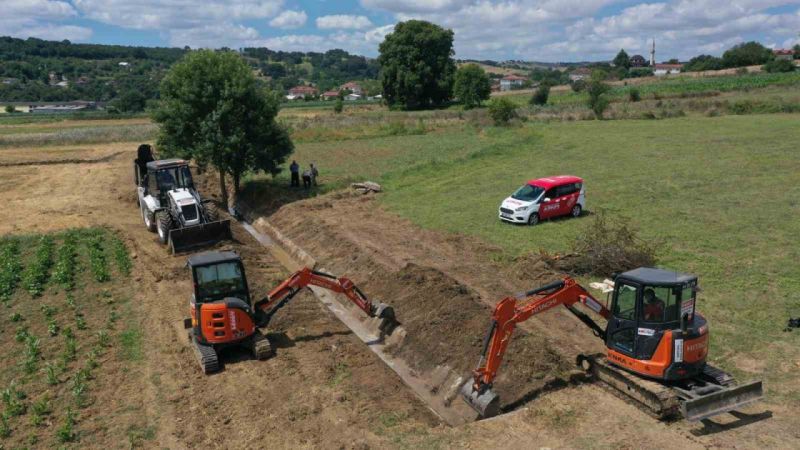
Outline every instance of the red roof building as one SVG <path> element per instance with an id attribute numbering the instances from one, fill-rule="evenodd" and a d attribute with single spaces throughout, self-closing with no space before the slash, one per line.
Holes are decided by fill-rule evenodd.
<path id="1" fill-rule="evenodd" d="M 289 96 L 299 97 L 314 96 L 318 94 L 318 89 L 311 86 L 297 86 L 289 89 Z"/>
<path id="2" fill-rule="evenodd" d="M 340 93 L 338 92 L 340 91 L 331 90 L 333 91 L 327 91 L 325 92 L 321 95 L 322 99 L 326 100 L 338 98 Z"/>

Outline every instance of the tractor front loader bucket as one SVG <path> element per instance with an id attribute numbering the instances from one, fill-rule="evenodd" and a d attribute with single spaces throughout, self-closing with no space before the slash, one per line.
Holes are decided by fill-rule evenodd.
<path id="1" fill-rule="evenodd" d="M 726 386 L 707 393 L 700 393 L 700 395 L 693 395 L 691 399 L 686 399 L 681 405 L 681 411 L 686 420 L 693 422 L 697 421 L 727 412 L 736 410 L 745 405 L 762 399 L 763 395 L 762 381 L 756 381 L 747 384 L 732 386 Z"/>
<path id="2" fill-rule="evenodd" d="M 189 250 L 195 248 L 212 245 L 219 241 L 232 238 L 229 219 L 217 221 L 171 230 L 168 244 L 170 249 L 173 254 L 178 254 Z"/>

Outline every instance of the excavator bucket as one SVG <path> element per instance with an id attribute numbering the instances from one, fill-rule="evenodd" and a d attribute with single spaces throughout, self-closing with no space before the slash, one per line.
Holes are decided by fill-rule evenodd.
<path id="1" fill-rule="evenodd" d="M 483 418 L 490 418 L 500 413 L 500 397 L 490 389 L 487 389 L 482 393 L 474 389 L 473 381 L 471 380 L 463 385 L 461 389 L 461 395 L 464 401 Z"/>
<path id="2" fill-rule="evenodd" d="M 230 221 L 228 219 L 171 230 L 169 238 L 169 248 L 173 254 L 181 253 L 193 248 L 201 247 L 211 245 L 221 240 L 231 239 Z"/>
<path id="3" fill-rule="evenodd" d="M 727 412 L 736 410 L 748 404 L 763 399 L 763 389 L 761 381 L 757 381 L 746 384 L 723 388 L 703 395 L 699 395 L 684 401 L 681 406 L 682 413 L 686 419 L 691 422 L 695 422 Z"/>

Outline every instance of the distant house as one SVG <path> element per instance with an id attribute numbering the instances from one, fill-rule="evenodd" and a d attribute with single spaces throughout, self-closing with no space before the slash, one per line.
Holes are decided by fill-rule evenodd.
<path id="1" fill-rule="evenodd" d="M 361 100 L 361 95 L 353 93 L 350 93 L 344 97 L 344 100 L 349 101 Z"/>
<path id="2" fill-rule="evenodd" d="M 630 58 L 630 66 L 633 67 L 643 67 L 647 66 L 647 60 L 641 55 L 635 55 Z"/>
<path id="3" fill-rule="evenodd" d="M 794 59 L 794 50 L 790 49 L 777 49 L 773 50 L 773 55 L 774 55 L 776 59 L 790 60 L 790 61 Z"/>
<path id="4" fill-rule="evenodd" d="M 79 85 L 83 85 L 87 84 L 90 80 L 89 78 L 85 76 L 80 76 L 75 82 L 75 84 Z"/>
<path id="5" fill-rule="evenodd" d="M 512 74 L 503 77 L 500 81 L 500 91 L 507 91 L 521 88 L 527 80 L 527 78 Z"/>
<path id="6" fill-rule="evenodd" d="M 339 97 L 339 91 L 333 90 L 329 91 L 327 91 L 322 94 L 321 97 L 324 100 L 330 100 L 335 99 Z"/>
<path id="7" fill-rule="evenodd" d="M 318 95 L 318 89 L 311 86 L 300 85 L 302 86 L 297 86 L 290 89 L 286 98 L 289 100 L 304 99 L 308 97 L 313 97 Z"/>
<path id="8" fill-rule="evenodd" d="M 10 85 L 15 84 L 19 82 L 19 79 L 17 78 L 2 78 L 1 80 L 0 78 L 0 83 L 4 84 L 5 85 Z"/>
<path id="9" fill-rule="evenodd" d="M 118 66 L 125 67 L 129 66 L 130 64 L 128 62 L 124 61 L 118 63 Z"/>
<path id="10" fill-rule="evenodd" d="M 344 84 L 340 87 L 340 90 L 348 90 L 355 94 L 360 95 L 358 96 L 363 95 L 363 90 L 359 83 L 353 82 L 349 82 Z"/>
<path id="11" fill-rule="evenodd" d="M 654 76 L 662 76 L 672 74 L 677 74 L 681 73 L 684 64 L 655 64 L 654 69 Z"/>
<path id="12" fill-rule="evenodd" d="M 55 83 L 55 87 L 56 86 L 63 88 L 68 88 L 69 86 L 69 81 L 65 80 Z"/>
<path id="13" fill-rule="evenodd" d="M 576 69 L 569 74 L 569 79 L 573 82 L 578 81 L 585 80 L 591 77 L 591 69 L 585 67 L 581 67 Z"/>

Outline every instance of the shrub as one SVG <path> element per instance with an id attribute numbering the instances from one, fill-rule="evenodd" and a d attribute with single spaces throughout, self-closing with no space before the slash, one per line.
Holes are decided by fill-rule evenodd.
<path id="1" fill-rule="evenodd" d="M 10 436 L 11 434 L 11 429 L 8 423 L 7 416 L 5 412 L 1 414 L 0 415 L 0 437 L 5 438 Z"/>
<path id="2" fill-rule="evenodd" d="M 47 384 L 52 385 L 56 385 L 60 383 L 59 375 L 60 371 L 58 367 L 48 363 L 45 367 L 44 371 L 45 371 L 46 378 Z"/>
<path id="3" fill-rule="evenodd" d="M 343 102 L 341 98 L 337 98 L 337 99 L 334 104 L 333 111 L 338 114 L 338 113 L 342 113 L 343 109 Z"/>
<path id="4" fill-rule="evenodd" d="M 609 102 L 605 95 L 610 89 L 608 85 L 604 83 L 605 73 L 601 71 L 595 71 L 592 76 L 592 78 L 587 87 L 587 91 L 589 95 L 587 105 L 594 112 L 596 119 L 602 119 L 604 111 L 608 108 Z"/>
<path id="5" fill-rule="evenodd" d="M 604 213 L 598 213 L 593 221 L 577 238 L 573 245 L 573 256 L 564 260 L 567 264 L 563 268 L 576 274 L 588 274 L 602 276 L 608 276 L 615 272 L 620 272 L 644 266 L 653 266 L 656 261 L 656 255 L 661 243 L 646 241 L 640 238 L 637 230 L 630 226 L 625 219 L 610 220 Z"/>
<path id="6" fill-rule="evenodd" d="M 763 68 L 766 72 L 771 73 L 792 72 L 795 70 L 795 66 L 793 62 L 789 60 L 781 59 L 775 59 L 763 65 Z"/>
<path id="7" fill-rule="evenodd" d="M 76 247 L 76 238 L 73 232 L 67 234 L 62 245 L 58 250 L 53 277 L 67 292 L 74 288 L 75 281 Z"/>
<path id="8" fill-rule="evenodd" d="M 629 100 L 632 102 L 637 102 L 641 100 L 641 96 L 640 91 L 636 88 L 631 88 L 629 91 Z"/>
<path id="9" fill-rule="evenodd" d="M 4 407 L 4 414 L 11 416 L 19 416 L 25 413 L 26 407 L 22 400 L 26 399 L 26 394 L 16 388 L 16 384 L 13 380 L 9 386 L 0 393 Z"/>
<path id="10" fill-rule="evenodd" d="M 586 82 L 582 80 L 577 80 L 570 82 L 570 86 L 573 91 L 577 93 L 580 92 L 584 91 L 586 87 Z"/>
<path id="11" fill-rule="evenodd" d="M 548 101 L 550 89 L 549 85 L 543 82 L 538 88 L 532 97 L 531 96 L 530 103 L 533 105 L 546 105 Z"/>
<path id="12" fill-rule="evenodd" d="M 514 118 L 518 117 L 516 105 L 510 100 L 507 98 L 501 97 L 490 100 L 488 108 L 490 117 L 491 117 L 495 125 L 500 126 L 506 125 Z"/>
<path id="13" fill-rule="evenodd" d="M 132 265 L 129 254 L 124 242 L 118 236 L 112 236 L 111 243 L 113 255 L 118 271 L 125 275 L 129 275 L 132 267 Z"/>

